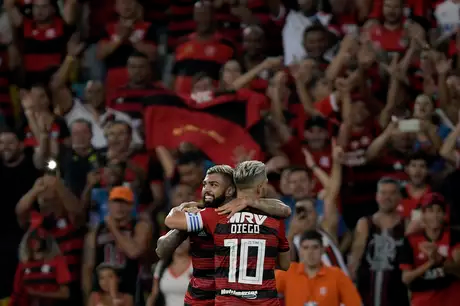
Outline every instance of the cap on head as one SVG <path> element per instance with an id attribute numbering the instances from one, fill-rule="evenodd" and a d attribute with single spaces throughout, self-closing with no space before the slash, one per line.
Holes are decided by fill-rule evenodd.
<path id="1" fill-rule="evenodd" d="M 109 201 L 123 201 L 129 203 L 134 203 L 134 194 L 131 189 L 131 188 L 124 186 L 118 186 L 111 189 L 109 196 Z"/>
<path id="2" fill-rule="evenodd" d="M 435 192 L 431 193 L 429 193 L 423 196 L 420 202 L 420 207 L 423 209 L 430 207 L 434 205 L 439 205 L 444 211 L 446 207 L 446 202 L 444 197 L 440 194 Z"/>

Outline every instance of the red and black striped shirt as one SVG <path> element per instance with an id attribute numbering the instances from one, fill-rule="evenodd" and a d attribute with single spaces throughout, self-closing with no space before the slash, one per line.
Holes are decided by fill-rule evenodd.
<path id="1" fill-rule="evenodd" d="M 71 282 L 75 282 L 81 280 L 81 268 L 84 240 L 86 229 L 85 227 L 80 227 L 78 228 L 66 217 L 55 219 L 52 217 L 45 217 L 43 223 L 45 230 L 51 234 L 56 241 L 65 259 L 69 269 Z M 31 219 L 36 218 L 40 218 L 40 214 L 34 211 L 31 215 Z"/>
<path id="2" fill-rule="evenodd" d="M 51 23 L 46 25 L 39 25 L 32 20 L 25 18 L 23 25 L 23 39 L 24 66 L 29 78 L 31 78 L 31 82 L 43 82 L 43 76 L 50 77 L 52 72 L 58 69 L 66 52 L 67 42 L 73 32 L 74 28 L 67 25 L 60 17 L 54 17 Z"/>
<path id="3" fill-rule="evenodd" d="M 368 203 L 371 202 L 375 202 L 375 193 L 378 180 L 384 175 L 379 169 L 377 163 L 368 163 L 365 156 L 367 149 L 374 139 L 379 133 L 376 123 L 374 126 L 365 128 L 360 132 L 352 133 L 345 155 L 345 166 L 344 181 L 346 185 L 343 186 L 342 202 L 344 207 L 348 205 Z"/>
<path id="4" fill-rule="evenodd" d="M 229 60 L 235 57 L 237 54 L 235 47 L 231 41 L 226 39 L 222 35 L 217 33 L 210 39 L 206 41 L 198 40 L 194 32 L 182 43 L 176 48 L 175 57 L 175 64 L 173 68 L 173 74 L 175 77 L 174 89 L 179 93 L 184 94 L 190 93 L 192 88 L 192 78 L 197 74 L 201 72 L 205 73 L 214 81 L 216 86 L 219 79 L 222 66 Z"/>
<path id="5" fill-rule="evenodd" d="M 399 264 L 402 271 L 411 270 L 415 269 L 426 263 L 429 259 L 422 247 L 424 243 L 435 243 L 439 254 L 445 258 L 452 258 L 452 251 L 460 247 L 460 235 L 458 231 L 445 227 L 440 234 L 438 239 L 435 241 L 430 240 L 424 231 L 417 232 L 409 235 L 405 238 L 404 244 L 400 254 Z M 442 292 L 441 290 L 450 286 L 456 280 L 452 275 L 446 274 L 444 272 L 442 263 L 430 267 L 422 276 L 416 278 L 408 287 L 412 293 L 412 299 L 418 298 L 425 296 L 427 300 L 436 301 L 436 291 Z"/>
<path id="6" fill-rule="evenodd" d="M 193 17 L 194 13 L 194 8 L 195 0 L 171 0 L 171 3 L 169 7 L 169 20 L 168 25 L 167 44 L 169 52 L 174 51 L 180 42 L 181 38 L 185 37 L 195 31 L 196 24 Z"/>
<path id="7" fill-rule="evenodd" d="M 207 231 L 213 235 L 215 247 L 215 260 L 216 304 L 228 306 L 233 305 L 281 305 L 277 294 L 274 270 L 279 252 L 289 252 L 289 244 L 285 236 L 284 221 L 275 218 L 246 211 L 237 213 L 229 219 L 224 215 L 218 215 L 212 207 L 202 210 L 199 214 Z"/>
<path id="8" fill-rule="evenodd" d="M 51 139 L 57 139 L 58 143 L 62 143 L 64 140 L 70 136 L 70 132 L 64 119 L 60 117 L 56 117 L 52 125 L 50 130 L 49 135 Z M 22 128 L 24 140 L 24 146 L 29 147 L 34 147 L 39 145 L 39 143 L 32 131 L 28 123 L 26 123 Z"/>
<path id="9" fill-rule="evenodd" d="M 8 49 L 8 45 L 0 44 L 0 112 L 5 118 L 8 124 L 12 124 L 14 120 L 14 112 L 10 97 L 10 84 L 9 80 L 10 74 L 9 66 Z"/>
<path id="10" fill-rule="evenodd" d="M 43 292 L 57 292 L 61 286 L 69 284 L 71 277 L 64 256 L 58 256 L 49 260 L 44 260 L 23 262 L 19 263 L 15 275 L 13 293 L 8 304 L 14 306 L 30 306 L 31 302 L 29 298 L 28 291 L 31 290 Z M 53 300 L 47 299 L 40 299 L 40 305 L 44 305 L 48 306 L 55 305 Z"/>
<path id="11" fill-rule="evenodd" d="M 145 102 L 147 97 L 156 97 L 160 99 L 180 99 L 175 93 L 164 87 L 161 83 L 157 82 L 141 88 L 134 88 L 127 85 L 114 90 L 107 100 L 107 106 L 116 110 L 126 113 L 136 120 L 143 120 L 144 114 Z"/>
<path id="12" fill-rule="evenodd" d="M 188 305 L 207 306 L 213 306 L 215 297 L 215 283 L 214 276 L 215 278 L 214 259 L 214 241 L 212 236 L 204 231 L 197 233 L 192 233 L 189 235 L 193 269 L 193 274 L 189 284 L 188 290 L 186 294 L 184 302 Z"/>

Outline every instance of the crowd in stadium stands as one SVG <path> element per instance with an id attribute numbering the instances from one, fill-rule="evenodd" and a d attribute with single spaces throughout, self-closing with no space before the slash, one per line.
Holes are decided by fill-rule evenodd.
<path id="1" fill-rule="evenodd" d="M 460 73 L 460 0 L 2 0 L 0 18 L 0 306 L 177 306 L 182 305 L 389 306 L 460 305 Z M 241 234 L 248 239 L 236 240 L 234 233 Z"/>

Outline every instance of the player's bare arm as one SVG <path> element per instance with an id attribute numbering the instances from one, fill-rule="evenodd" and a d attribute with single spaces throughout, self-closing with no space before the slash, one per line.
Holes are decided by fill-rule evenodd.
<path id="1" fill-rule="evenodd" d="M 292 212 L 290 207 L 283 203 L 281 200 L 277 199 L 257 199 L 259 200 L 249 201 L 248 206 L 261 211 L 269 215 L 277 217 L 286 218 L 290 216 Z"/>
<path id="2" fill-rule="evenodd" d="M 349 260 L 349 267 L 350 273 L 353 279 L 355 276 L 356 270 L 359 264 L 364 253 L 369 232 L 368 227 L 368 220 L 365 218 L 360 218 L 355 229 L 354 238 L 352 245 L 351 252 Z"/>
<path id="3" fill-rule="evenodd" d="M 278 262 L 277 263 L 279 267 L 280 270 L 286 271 L 289 269 L 291 260 L 291 251 L 286 251 L 288 252 L 280 252 L 277 259 Z"/>
<path id="4" fill-rule="evenodd" d="M 172 229 L 176 229 L 182 231 L 193 232 L 197 232 L 203 229 L 203 222 L 201 217 L 199 213 L 197 214 L 192 213 L 183 211 L 179 208 L 173 208 L 170 212 L 165 219 L 165 224 L 168 228 Z"/>
<path id="5" fill-rule="evenodd" d="M 338 231 L 339 215 L 337 206 L 342 180 L 342 168 L 343 150 L 336 145 L 335 141 L 333 141 L 333 146 L 332 150 L 333 158 L 333 163 L 331 171 L 331 176 L 329 185 L 326 188 L 326 196 L 324 200 L 324 213 L 323 220 L 321 226 L 338 244 L 337 229 Z"/>
<path id="6" fill-rule="evenodd" d="M 160 259 L 169 258 L 173 254 L 175 250 L 182 242 L 186 240 L 188 236 L 187 232 L 176 230 L 178 229 L 172 229 L 168 233 L 164 235 L 159 238 L 157 244 L 156 253 Z"/>

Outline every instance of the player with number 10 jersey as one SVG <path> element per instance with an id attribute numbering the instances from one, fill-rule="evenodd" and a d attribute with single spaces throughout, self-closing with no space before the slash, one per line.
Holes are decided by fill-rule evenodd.
<path id="1" fill-rule="evenodd" d="M 214 209 L 206 208 L 196 215 L 190 214 L 187 217 L 189 231 L 199 231 L 204 229 L 213 236 L 215 247 L 215 275 L 216 293 L 215 306 L 255 305 L 279 306 L 280 304 L 276 288 L 275 275 L 274 271 L 279 257 L 280 265 L 287 269 L 289 265 L 289 244 L 285 236 L 284 221 L 253 211 L 246 211 L 238 212 L 229 218 L 225 215 L 218 215 Z M 259 162 L 244 162 L 235 169 L 234 179 L 236 184 L 238 197 L 245 196 L 256 197 L 263 193 L 263 186 L 266 181 L 265 166 Z M 238 177 L 244 177 L 244 182 L 239 182 Z M 247 186 L 252 188 L 241 188 Z"/>

